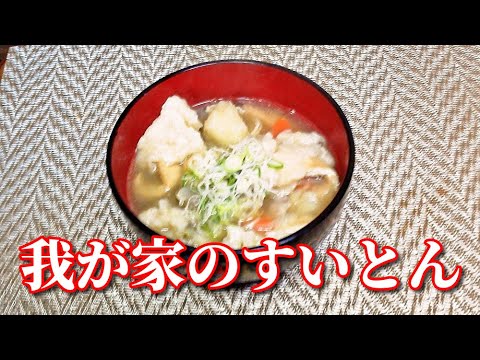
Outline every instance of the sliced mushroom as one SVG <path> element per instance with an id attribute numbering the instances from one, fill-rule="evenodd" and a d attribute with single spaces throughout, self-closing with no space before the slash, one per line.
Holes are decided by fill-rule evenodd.
<path id="1" fill-rule="evenodd" d="M 180 183 L 183 171 L 182 166 L 178 164 L 167 166 L 161 162 L 157 162 L 157 170 L 156 170 L 159 175 L 162 185 L 164 185 L 167 192 L 175 188 L 180 185 Z"/>

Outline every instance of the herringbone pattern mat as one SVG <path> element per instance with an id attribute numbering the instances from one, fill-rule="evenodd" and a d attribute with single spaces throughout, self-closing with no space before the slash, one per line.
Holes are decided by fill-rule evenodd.
<path id="1" fill-rule="evenodd" d="M 480 47 L 347 46 L 125 46 L 85 46 L 59 47 L 33 46 L 11 48 L 0 88 L 0 313 L 7 314 L 313 314 L 480 314 L 480 309 L 480 90 Z M 189 285 L 154 296 L 147 290 L 130 290 L 126 280 L 116 279 L 106 291 L 66 294 L 56 289 L 32 296 L 21 283 L 18 268 L 18 246 L 40 235 L 57 235 L 71 240 L 76 248 L 85 250 L 85 241 L 95 237 L 111 242 L 118 237 L 136 238 L 123 218 L 108 186 L 105 169 L 106 146 L 113 125 L 125 107 L 141 90 L 168 73 L 199 62 L 228 58 L 244 58 L 273 62 L 293 69 L 311 78 L 327 90 L 340 104 L 352 126 L 357 148 L 357 160 L 352 190 L 340 221 L 318 251 L 330 246 L 345 252 L 353 263 L 353 274 L 347 281 L 336 278 L 331 260 L 322 254 L 327 266 L 325 285 L 320 291 L 309 287 L 301 279 L 297 268 L 285 273 L 273 291 L 255 295 L 247 287 L 214 292 Z M 434 289 L 429 279 L 423 291 L 415 292 L 407 288 L 407 278 L 424 250 L 423 240 L 429 237 L 440 239 L 446 249 L 442 258 L 450 272 L 457 263 L 464 267 L 463 283 L 454 291 L 443 293 Z M 368 235 L 383 245 L 393 245 L 400 253 L 401 260 L 379 272 L 398 276 L 403 281 L 399 290 L 388 293 L 374 293 L 362 287 L 358 278 L 365 259 L 358 241 Z"/>

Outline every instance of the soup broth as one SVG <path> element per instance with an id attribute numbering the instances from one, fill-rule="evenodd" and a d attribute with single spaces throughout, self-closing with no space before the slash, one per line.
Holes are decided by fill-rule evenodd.
<path id="1" fill-rule="evenodd" d="M 189 245 L 196 246 L 213 241 L 226 243 L 235 249 L 258 246 L 261 239 L 267 237 L 282 238 L 295 232 L 309 223 L 325 209 L 338 191 L 339 181 L 334 166 L 334 161 L 323 136 L 293 112 L 289 112 L 261 101 L 241 100 L 236 102 L 220 101 L 191 109 L 185 101 L 177 96 L 172 96 L 164 104 L 160 115 L 148 129 L 137 145 L 136 157 L 129 174 L 129 201 L 140 221 L 153 230 L 172 239 L 180 239 Z"/>

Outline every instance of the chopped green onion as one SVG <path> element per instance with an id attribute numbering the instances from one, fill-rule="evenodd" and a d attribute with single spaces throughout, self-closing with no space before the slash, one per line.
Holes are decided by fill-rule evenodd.
<path id="1" fill-rule="evenodd" d="M 230 155 L 225 161 L 223 165 L 226 171 L 231 172 L 235 172 L 241 170 L 243 164 L 243 160 L 240 156 L 234 155 Z"/>
<path id="2" fill-rule="evenodd" d="M 199 178 L 193 170 L 189 169 L 188 169 L 182 177 L 182 187 L 190 187 L 190 188 L 194 187 L 197 182 L 198 182 Z"/>
<path id="3" fill-rule="evenodd" d="M 241 142 L 227 149 L 212 148 L 203 154 L 196 156 L 191 162 L 182 179 L 183 186 L 189 188 L 192 197 L 195 196 L 195 201 L 189 203 L 189 211 L 193 219 L 198 219 L 198 228 L 208 233 L 211 239 L 216 238 L 225 232 L 225 227 L 241 219 L 252 217 L 262 205 L 267 192 L 271 185 L 268 181 L 262 181 L 262 168 L 270 163 L 274 167 L 280 165 L 270 160 L 260 140 L 253 138 L 246 138 Z"/>
<path id="4" fill-rule="evenodd" d="M 218 159 L 217 164 L 218 165 L 223 165 L 225 163 L 226 157 L 222 156 Z"/>
<path id="5" fill-rule="evenodd" d="M 234 185 L 237 180 L 235 176 L 236 175 L 231 174 L 233 175 L 230 175 L 227 179 L 227 184 L 230 186 Z"/>
<path id="6" fill-rule="evenodd" d="M 217 240 L 221 238 L 224 234 L 224 226 L 220 223 L 218 215 L 214 215 L 216 216 L 211 217 L 209 221 L 201 226 L 201 229 L 206 232 L 210 239 L 213 240 Z"/>
<path id="7" fill-rule="evenodd" d="M 285 165 L 281 162 L 273 159 L 268 162 L 267 166 L 274 169 L 282 169 L 284 166 Z"/>
<path id="8" fill-rule="evenodd" d="M 200 202 L 198 208 L 198 209 L 200 213 L 204 211 L 205 209 L 205 207 L 208 201 L 208 197 L 203 197 Z"/>

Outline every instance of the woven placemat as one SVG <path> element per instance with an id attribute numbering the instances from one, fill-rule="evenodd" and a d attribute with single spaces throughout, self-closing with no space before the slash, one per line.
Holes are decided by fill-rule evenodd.
<path id="1" fill-rule="evenodd" d="M 480 117 L 480 47 L 469 46 L 439 47 L 391 46 L 80 46 L 29 46 L 10 49 L 0 89 L 0 257 L 0 313 L 9 314 L 475 314 L 480 313 Z M 22 284 L 19 272 L 18 246 L 41 235 L 55 235 L 71 240 L 77 250 L 86 250 L 85 243 L 89 238 L 100 238 L 110 243 L 118 237 L 137 238 L 126 222 L 109 189 L 105 168 L 106 148 L 110 133 L 120 114 L 135 96 L 154 81 L 178 69 L 200 62 L 229 58 L 240 58 L 267 61 L 291 68 L 316 81 L 336 99 L 350 121 L 356 142 L 357 158 L 352 189 L 341 217 L 331 234 L 317 250 L 333 247 L 346 253 L 353 264 L 353 273 L 347 281 L 338 278 L 328 257 L 322 254 L 318 257 L 326 261 L 325 284 L 322 289 L 312 289 L 302 280 L 297 267 L 283 275 L 273 290 L 254 295 L 247 286 L 214 292 L 188 284 L 177 291 L 170 288 L 160 295 L 152 295 L 148 289 L 131 290 L 128 281 L 116 278 L 106 290 L 68 294 L 56 289 L 32 296 Z M 464 273 L 461 284 L 452 291 L 442 292 L 433 288 L 429 276 L 424 290 L 415 292 L 408 288 L 407 279 L 424 250 L 423 239 L 436 237 L 446 248 L 441 258 L 450 273 L 456 264 L 463 265 Z M 381 244 L 396 247 L 401 259 L 378 273 L 398 276 L 402 282 L 398 290 L 386 293 L 371 292 L 362 286 L 358 277 L 366 259 L 358 241 L 364 237 L 372 237 Z"/>

